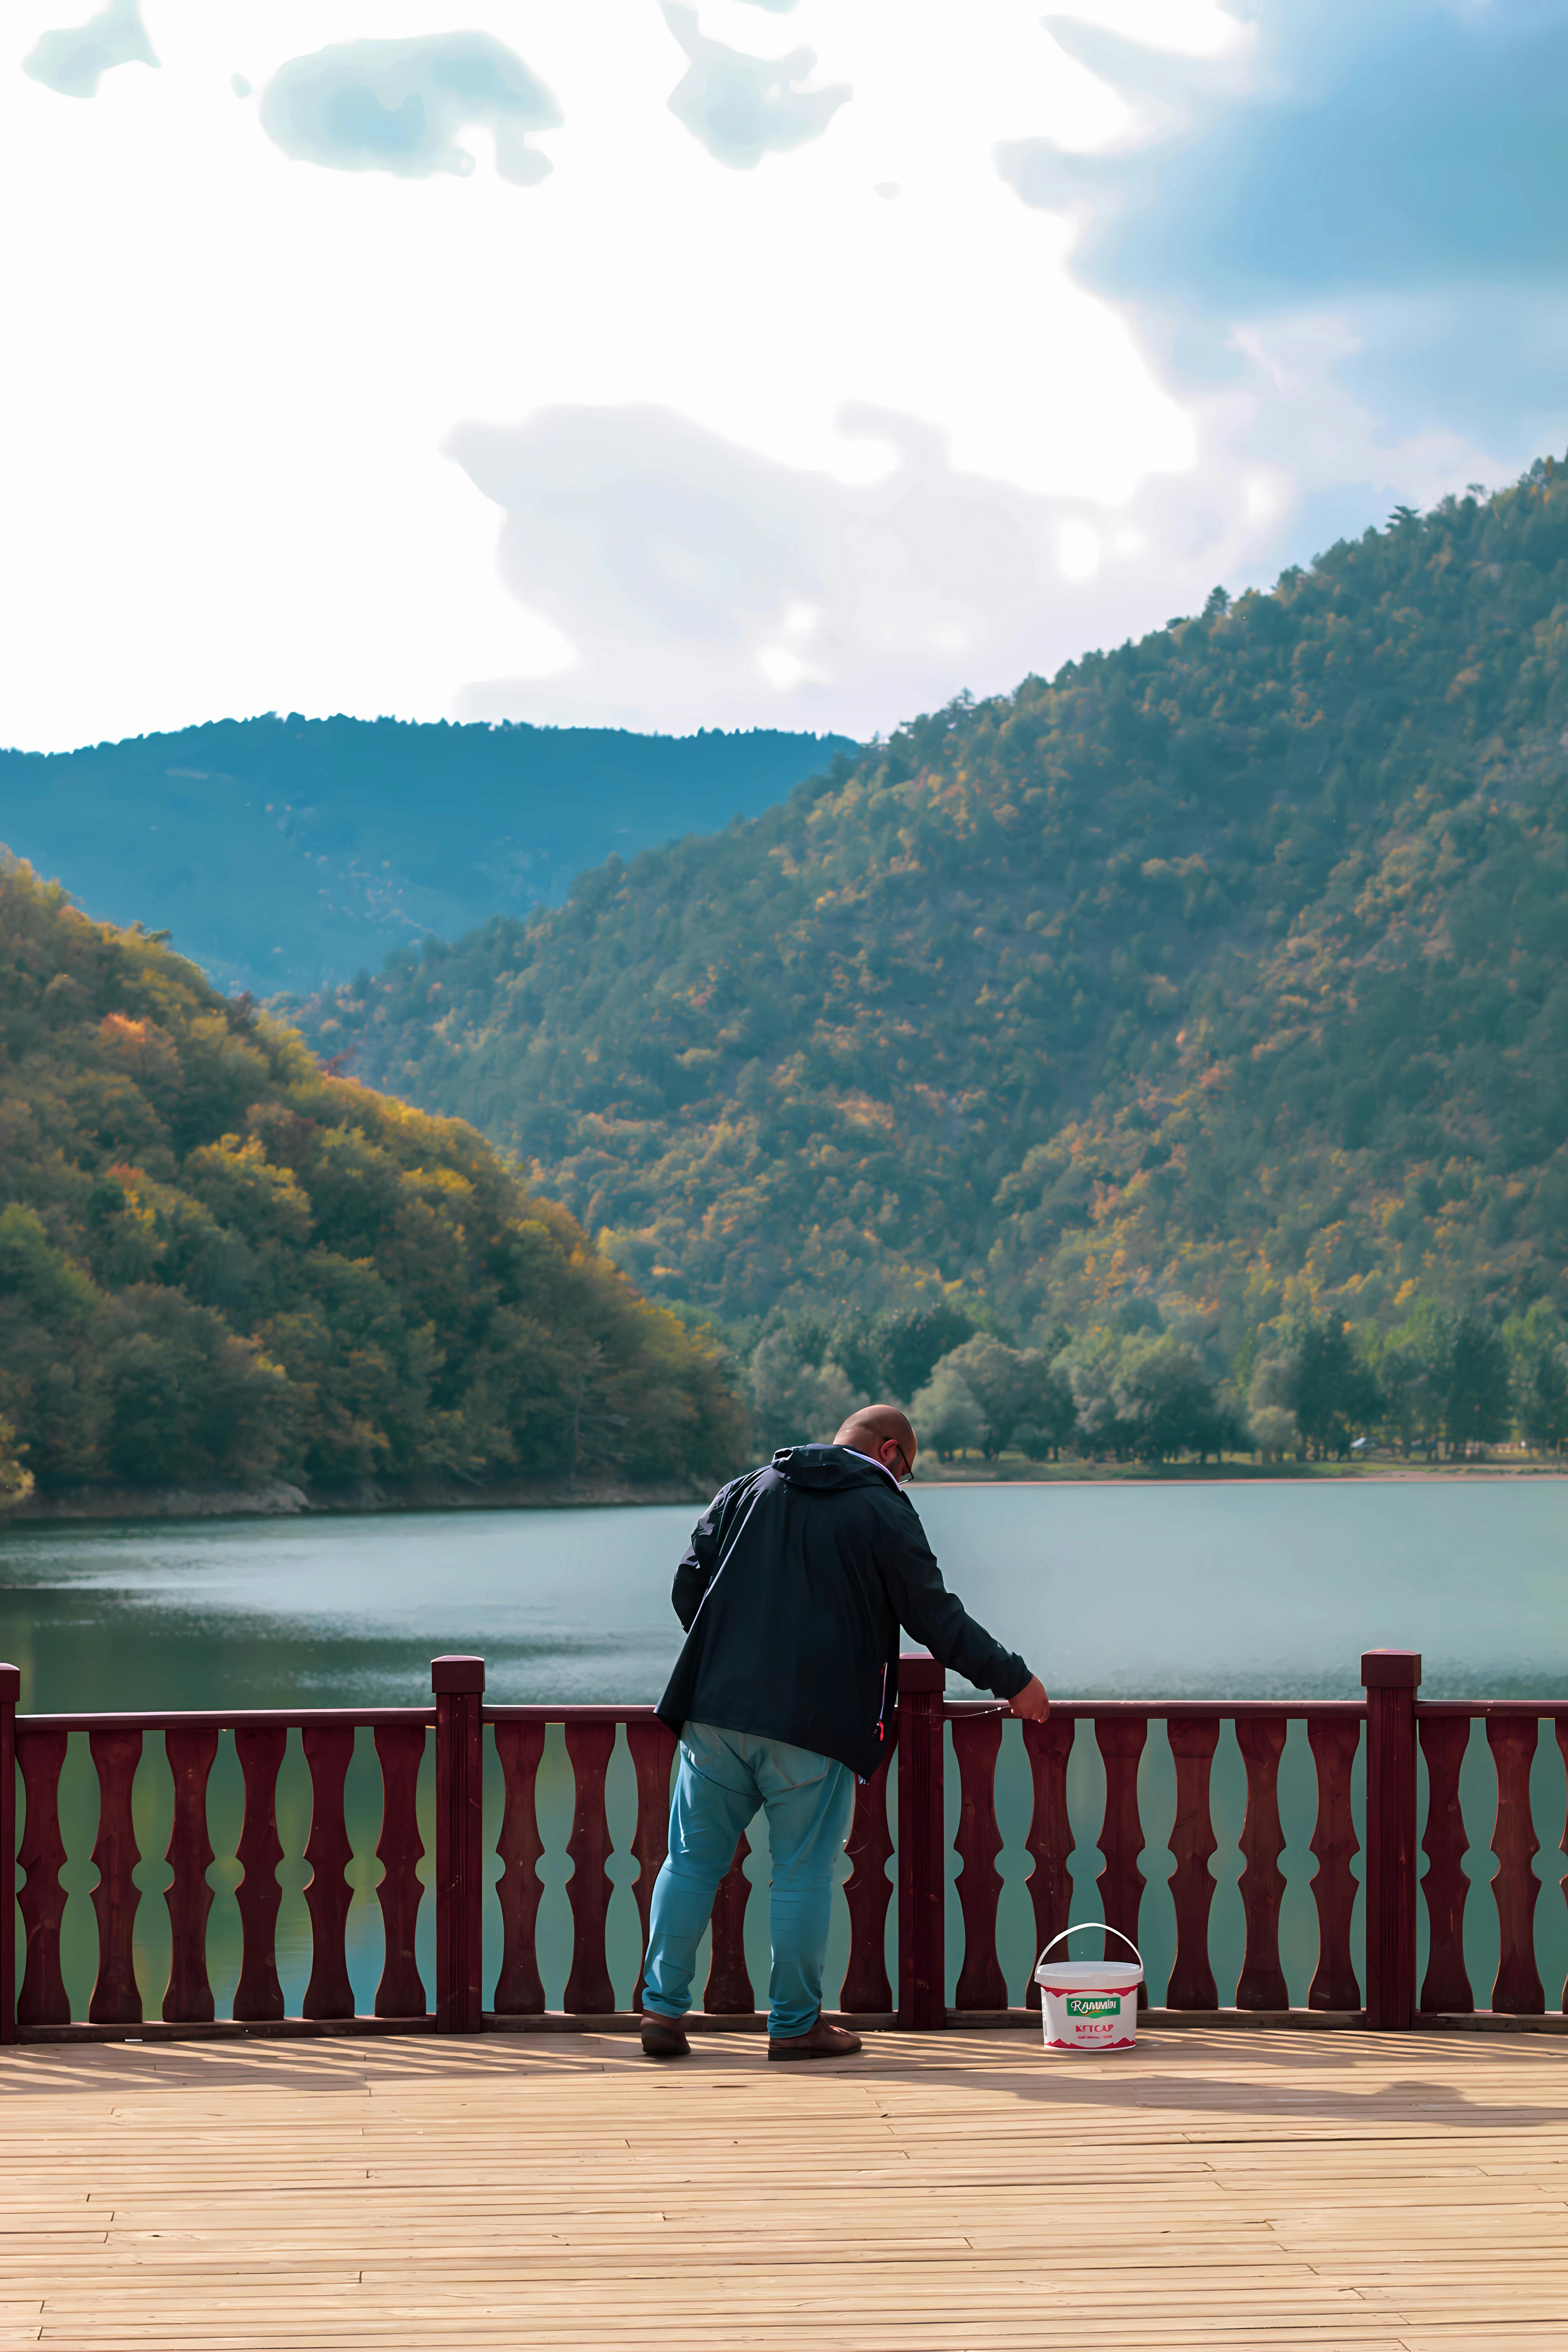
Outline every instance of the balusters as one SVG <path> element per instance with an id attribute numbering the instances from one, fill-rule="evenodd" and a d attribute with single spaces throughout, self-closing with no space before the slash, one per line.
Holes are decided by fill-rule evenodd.
<path id="1" fill-rule="evenodd" d="M 63 1729 L 32 1729 L 23 1721 L 17 1725 L 16 1747 L 24 1783 L 26 1822 L 18 1862 L 26 1875 L 18 1900 L 26 1935 L 26 1956 L 17 2013 L 20 2024 L 52 2025 L 69 2023 L 70 2011 L 60 1967 L 60 1928 L 67 1898 L 59 1873 L 67 1857 L 58 1818 L 58 1780 L 67 1755 L 68 1732 Z"/>
<path id="2" fill-rule="evenodd" d="M 165 1858 L 174 1874 L 166 1896 L 172 1936 L 171 1969 L 160 2012 L 166 2022 L 212 2021 L 216 2008 L 206 1966 L 206 1926 L 214 1896 L 205 1874 L 214 1858 L 207 1821 L 207 1787 L 220 1737 L 217 1730 L 172 1727 L 164 1734 L 165 1751 L 174 1782 L 174 1814 Z"/>
<path id="3" fill-rule="evenodd" d="M 242 1930 L 242 1966 L 232 2008 L 236 2021 L 257 2022 L 281 2019 L 285 2010 L 276 1963 L 276 1927 L 281 1895 L 276 1868 L 283 1854 L 275 1816 L 277 1783 L 288 1737 L 282 1727 L 247 1727 L 235 1731 L 235 1745 L 244 1780 L 244 1819 L 236 1855 L 243 1873 L 236 1893 Z"/>
<path id="4" fill-rule="evenodd" d="M 1528 1717 L 1489 1717 L 1486 1730 L 1497 1769 L 1498 1803 L 1491 1848 L 1500 1864 L 1493 1885 L 1500 1931 L 1500 1964 L 1490 2002 L 1494 2011 L 1513 2014 L 1541 2013 L 1544 2008 L 1543 1990 L 1534 1959 L 1534 1916 L 1540 1886 L 1531 1864 L 1538 1849 L 1531 1814 L 1530 1780 L 1540 1726 Z"/>
<path id="5" fill-rule="evenodd" d="M 384 1959 L 374 2003 L 375 2015 L 405 2018 L 426 2014 L 426 1995 L 416 1956 L 416 1941 L 422 1889 L 417 1867 L 425 1851 L 417 1822 L 417 1787 L 426 1748 L 425 1725 L 381 1725 L 375 1727 L 374 1741 L 383 1783 L 383 1819 L 376 1852 L 384 1870 L 378 1892 L 384 1931 Z"/>
<path id="6" fill-rule="evenodd" d="M 142 2022 L 142 2003 L 134 1972 L 133 1937 L 138 1895 L 132 1874 L 140 1857 L 132 1820 L 132 1788 L 142 1744 L 141 1730 L 91 1731 L 89 1748 L 100 1785 L 100 1816 L 92 1859 L 100 1875 L 91 1897 L 98 1922 L 98 1969 L 89 2011 L 90 2022 L 125 2025 Z"/>
<path id="7" fill-rule="evenodd" d="M 994 1812 L 994 1775 L 1003 1727 L 1000 1715 L 954 1717 L 951 1727 L 961 1779 L 961 1811 L 955 1844 L 962 1866 L 956 1882 L 965 1928 L 965 1955 L 955 1994 L 955 2006 L 961 2010 L 1000 2010 L 1007 2007 L 1007 1990 L 996 1951 L 996 1918 L 1003 1881 L 994 1865 L 1002 1846 Z"/>
<path id="8" fill-rule="evenodd" d="M 1209 1862 L 1215 1849 L 1210 1799 L 1212 1760 L 1216 1748 L 1219 1726 L 1215 1717 L 1171 1717 L 1167 1728 L 1174 1769 L 1176 1803 L 1170 1845 L 1175 1866 L 1171 1885 L 1176 1928 L 1176 1951 L 1166 1993 L 1166 2006 L 1176 2010 L 1201 2011 L 1217 2009 L 1217 1992 L 1208 1950 L 1209 1916 L 1215 1889 Z"/>
<path id="9" fill-rule="evenodd" d="M 650 1909 L 654 1885 L 668 1853 L 670 1770 L 677 1747 L 676 1735 L 658 1718 L 629 1723 L 626 1727 L 628 1748 L 634 1767 L 637 1793 L 637 1826 L 631 1850 L 639 1868 L 633 1890 L 638 1910 L 641 1937 L 638 1971 L 633 1997 L 633 2010 L 641 2011 L 644 1985 L 643 1970 L 649 1933 Z"/>
<path id="10" fill-rule="evenodd" d="M 1235 2003 L 1242 2010 L 1275 2010 L 1289 2007 L 1289 1994 L 1279 1955 L 1279 1923 L 1285 1882 L 1279 1864 L 1283 1846 L 1278 1803 L 1278 1769 L 1288 1727 L 1282 1717 L 1237 1718 L 1235 1730 L 1247 1771 L 1247 1804 L 1239 1846 L 1245 1861 L 1239 1889 L 1246 1923 L 1246 1951 Z"/>
<path id="11" fill-rule="evenodd" d="M 1429 1865 L 1423 1883 L 1429 1928 L 1428 1965 L 1419 2001 L 1422 2011 L 1458 2014 L 1472 2013 L 1475 2004 L 1464 1953 L 1464 1920 L 1469 1884 L 1463 1866 L 1468 1843 L 1459 1797 L 1459 1777 L 1472 1726 L 1468 1717 L 1424 1717 L 1417 1719 L 1420 1746 L 1427 1768 L 1428 1806 L 1423 1845 Z"/>
<path id="12" fill-rule="evenodd" d="M 894 2000 L 885 1963 L 887 1916 L 893 1889 L 885 1868 L 894 1848 L 888 1816 L 888 1771 L 886 1764 L 858 1788 L 854 1818 L 846 1850 L 853 1868 L 845 1891 L 850 1923 L 850 1955 L 840 1994 L 840 2009 L 852 2014 L 889 2014 Z"/>
<path id="13" fill-rule="evenodd" d="M 1071 1893 L 1069 1865 L 1073 1842 L 1067 1804 L 1066 1776 L 1076 1728 L 1071 1718 L 1052 1716 L 1043 1722 L 1025 1721 L 1023 1734 L 1033 1781 L 1033 1809 L 1026 1845 L 1034 1864 L 1028 1885 L 1034 1913 L 1034 1942 L 1037 1956 L 1068 1923 Z M 1034 1979 L 1032 1961 L 1025 2005 L 1037 2011 L 1041 1994 Z"/>
<path id="14" fill-rule="evenodd" d="M 536 1780 L 546 1728 L 542 1722 L 498 1722 L 495 1726 L 496 1747 L 503 1775 L 504 1808 L 498 1850 L 503 1867 L 497 1889 L 502 1921 L 502 1960 L 494 1996 L 494 2014 L 508 2016 L 542 2014 L 545 2004 L 536 1952 L 535 1922 L 542 1889 L 536 1867 L 544 1849 L 537 1821 Z"/>
<path id="15" fill-rule="evenodd" d="M 346 1923 L 353 1893 L 344 1873 L 353 1857 L 345 1820 L 344 1786 L 354 1744 L 354 1727 L 310 1725 L 303 1729 L 302 1745 L 312 1782 L 312 1811 L 305 1856 L 312 1870 L 304 1892 L 312 1932 L 311 1969 L 302 2005 L 303 2016 L 312 2019 L 348 2017 L 354 2014 L 354 1999 L 346 1962 Z"/>
<path id="16" fill-rule="evenodd" d="M 1142 1895 L 1145 1882 L 1139 1864 L 1143 1841 L 1138 1794 L 1138 1769 L 1148 1729 L 1144 1718 L 1103 1717 L 1096 1722 L 1096 1734 L 1106 1772 L 1105 1812 L 1099 1841 L 1104 1863 L 1098 1883 L 1105 1922 L 1137 1944 Z M 1147 1990 L 1140 1985 L 1139 2007 L 1146 2006 Z M 1108 1958 L 1118 1948 L 1106 1939 Z"/>
<path id="17" fill-rule="evenodd" d="M 614 2011 L 615 1998 L 605 1957 L 605 1925 L 611 1885 L 605 1868 L 610 1846 L 605 1800 L 605 1775 L 616 1736 L 615 1723 L 567 1724 L 565 1744 L 574 1770 L 576 1791 L 574 1822 L 567 1850 L 574 1869 L 566 1887 L 574 1916 L 574 1955 L 564 1999 L 568 2012 L 603 2015 Z"/>
<path id="18" fill-rule="evenodd" d="M 745 1915 L 751 1889 L 743 1869 L 749 1849 L 746 1832 L 742 1832 L 731 1866 L 718 1890 L 711 1916 L 710 1966 L 704 1996 L 704 2011 L 714 2014 L 752 2014 L 756 2004 L 745 1957 L 744 1936 Z"/>
<path id="19" fill-rule="evenodd" d="M 1352 1801 L 1352 1776 L 1361 1735 L 1360 1719 L 1316 1714 L 1308 1717 L 1308 1736 L 1318 1782 L 1317 1814 L 1310 1849 L 1318 1862 L 1312 1885 L 1319 1931 L 1319 1959 L 1309 1992 L 1310 2009 L 1355 2011 L 1361 2006 L 1362 1994 L 1352 1959 L 1351 1933 L 1357 1885 L 1351 1865 L 1359 1850 Z"/>

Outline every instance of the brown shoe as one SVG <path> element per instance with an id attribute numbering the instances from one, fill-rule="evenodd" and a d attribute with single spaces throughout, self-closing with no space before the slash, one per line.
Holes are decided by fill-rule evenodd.
<path id="1" fill-rule="evenodd" d="M 654 2059 L 670 2059 L 690 2054 L 689 2041 L 679 2021 L 656 2013 L 644 2011 L 641 2018 L 640 2034 L 643 2054 Z"/>
<path id="2" fill-rule="evenodd" d="M 858 2053 L 863 2046 L 860 2038 L 849 2031 L 826 2022 L 819 2014 L 816 2023 L 803 2034 L 788 2037 L 769 2036 L 768 2055 L 770 2061 L 809 2060 L 845 2057 Z"/>

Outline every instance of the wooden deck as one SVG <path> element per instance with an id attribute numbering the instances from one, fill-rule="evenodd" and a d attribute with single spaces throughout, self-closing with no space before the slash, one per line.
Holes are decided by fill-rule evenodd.
<path id="1" fill-rule="evenodd" d="M 1021 2031 L 871 2038 L 858 2061 L 771 2068 L 754 2035 L 711 2034 L 687 2063 L 655 2068 L 624 2035 L 584 2033 L 409 2041 L 32 2046 L 0 2053 L 0 2345 L 291 2352 L 297 2347 L 853 2347 L 853 2352 L 1170 2352 L 1170 2348 L 1476 2352 L 1568 2345 L 1568 2047 L 1544 2035 L 1155 2030 L 1130 2056 L 1050 2059 Z"/>

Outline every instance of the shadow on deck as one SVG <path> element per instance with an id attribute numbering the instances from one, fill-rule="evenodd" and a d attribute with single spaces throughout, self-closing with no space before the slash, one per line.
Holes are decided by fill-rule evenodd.
<path id="1" fill-rule="evenodd" d="M 1154 2029 L 1131 2054 L 1050 2058 L 1021 2033 L 874 2034 L 858 2060 L 771 2070 L 754 2035 L 708 2033 L 687 2062 L 658 2068 L 625 2035 L 581 2033 L 386 2042 L 38 2045 L 0 2054 L 6 2163 L 0 2234 L 0 2345 L 302 2352 L 308 2347 L 668 2346 L 868 2352 L 1165 2352 L 1165 2348 L 1482 2352 L 1568 2341 L 1568 2057 L 1550 2037 L 1465 2034 L 1285 2034 Z"/>

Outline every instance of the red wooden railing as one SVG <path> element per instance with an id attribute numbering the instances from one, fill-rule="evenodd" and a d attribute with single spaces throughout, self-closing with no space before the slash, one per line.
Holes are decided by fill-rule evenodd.
<path id="1" fill-rule="evenodd" d="M 560 2019 L 609 2019 L 616 2013 L 607 1939 L 613 1888 L 607 1791 L 613 1753 L 623 1729 L 637 1789 L 634 1896 L 644 1945 L 652 1884 L 663 1857 L 674 1738 L 646 1706 L 485 1706 L 483 1660 L 452 1656 L 433 1663 L 433 1708 L 18 1717 L 19 1673 L 0 1665 L 0 2040 L 122 2034 L 145 2025 L 132 1947 L 142 1894 L 132 1791 L 147 1734 L 161 1734 L 174 1791 L 166 1852 L 170 1963 L 154 2030 L 172 2032 L 395 2029 L 456 2032 L 547 2021 L 538 1934 L 544 1847 L 537 1800 L 548 1727 L 562 1724 L 574 1792 L 568 1841 L 571 1955 Z M 1528 2020 L 1546 2006 L 1534 1944 L 1540 1893 L 1530 1776 L 1544 1719 L 1568 1759 L 1568 1703 L 1417 1702 L 1421 1662 L 1413 1653 L 1371 1652 L 1363 1660 L 1363 1699 L 1350 1701 L 1074 1701 L 1022 1729 L 1032 1793 L 1026 1843 L 1036 1948 L 1068 1924 L 1072 1893 L 1068 1775 L 1080 1725 L 1089 1727 L 1105 1777 L 1095 1911 L 1137 1940 L 1145 1890 L 1139 1780 L 1152 1723 L 1163 1724 L 1175 1785 L 1170 1895 L 1175 1938 L 1164 2015 L 1278 2015 L 1290 2007 L 1279 1942 L 1285 1877 L 1279 1779 L 1290 1724 L 1302 1722 L 1317 1785 L 1311 1852 L 1318 1953 L 1306 2006 L 1384 2029 L 1476 2010 L 1462 1934 L 1470 1885 L 1458 1778 L 1474 1719 L 1482 1717 L 1497 1773 L 1495 1904 L 1501 1960 L 1489 1996 L 1494 2012 Z M 922 1656 L 904 1660 L 895 1732 L 897 1817 L 885 1771 L 859 1790 L 848 1850 L 848 1950 L 841 2012 L 920 2030 L 958 2015 L 1013 2013 L 997 1936 L 1003 1885 L 996 1793 L 1005 1711 L 993 1703 L 946 1701 L 941 1667 Z M 72 1733 L 83 1736 L 98 1781 L 96 1977 L 84 2020 L 73 2020 L 61 1960 L 67 1853 L 58 1791 Z M 347 1944 L 353 1854 L 344 1788 L 359 1730 L 370 1730 L 381 1781 L 379 1903 L 384 1954 L 372 2016 L 356 2016 Z M 279 1782 L 289 1732 L 297 1731 L 310 1778 L 310 1972 L 299 2019 L 287 2019 L 279 1966 Z M 217 2020 L 206 1954 L 210 1886 L 209 1782 L 224 1733 L 231 1735 L 245 1791 L 236 1895 L 242 1949 L 230 2020 Z M 1221 2012 L 1211 1952 L 1215 1756 L 1223 1725 L 1232 1725 L 1247 1783 L 1238 1891 L 1246 1935 L 1232 2010 Z M 742 1840 L 715 1905 L 704 2009 L 715 2017 L 752 2016 L 756 2004 L 743 1942 L 750 1885 Z M 426 1984 L 415 1948 L 425 1887 L 417 1784 L 430 1746 L 435 1777 L 434 1985 Z M 947 2004 L 947 1736 L 957 1772 L 956 1885 L 963 1956 Z M 501 1938 L 488 2011 L 482 1951 L 486 1886 L 494 1877 Z M 487 1852 L 483 1806 L 487 1729 L 503 1785 L 498 1832 Z M 1365 1885 L 1365 1987 L 1356 1974 L 1352 1915 Z M 884 1957 L 897 1854 L 897 1981 Z M 1364 1755 L 1364 1854 L 1358 1839 L 1352 1779 Z M 1418 1755 L 1427 1776 L 1422 1885 L 1417 1843 Z M 1425 1900 L 1429 1953 L 1417 2007 L 1418 1904 Z"/>
<path id="2" fill-rule="evenodd" d="M 1499 1936 L 1499 1963 L 1489 2002 L 1494 2014 L 1525 2017 L 1544 2015 L 1547 2000 L 1536 1960 L 1537 1910 L 1542 1885 L 1532 1866 L 1539 1848 L 1530 1784 L 1545 1722 L 1552 1722 L 1555 1746 L 1568 1761 L 1568 1702 L 1450 1702 L 1415 1703 L 1412 1710 L 1429 1785 L 1423 1847 L 1429 1864 L 1423 1884 L 1429 1933 L 1427 1964 L 1420 1995 L 1423 2013 L 1471 2014 L 1477 2006 L 1464 1950 L 1464 1913 L 1470 1888 L 1463 1864 L 1469 1848 L 1458 1795 L 1459 1774 L 1475 1721 L 1482 1721 L 1497 1777 L 1497 1806 L 1490 1847 L 1499 1865 L 1491 1888 Z M 1567 1985 L 1553 1993 L 1553 2007 L 1568 2012 Z M 1568 1852 L 1568 1827 L 1555 1843 Z"/>
<path id="3" fill-rule="evenodd" d="M 244 1782 L 244 1822 L 237 1850 L 242 1960 L 231 2013 L 236 2022 L 259 2028 L 285 2019 L 276 1947 L 280 1900 L 277 1790 L 289 1730 L 299 1728 L 312 1793 L 305 1899 L 310 1921 L 311 1965 L 301 2009 L 306 2021 L 352 2020 L 355 2007 L 344 1948 L 353 1853 L 344 1814 L 344 1785 L 357 1729 L 372 1728 L 383 1784 L 379 1885 L 385 1958 L 374 2010 L 377 2018 L 422 2021 L 426 2001 L 414 1951 L 423 1847 L 416 1814 L 416 1789 L 433 1710 L 393 1709 L 16 1717 L 17 1670 L 0 1666 L 0 1801 L 6 1809 L 0 1842 L 0 2035 L 46 2032 L 72 2023 L 61 1964 L 61 1927 L 67 1900 L 58 1787 L 72 1731 L 85 1732 L 100 1797 L 92 1900 L 98 1921 L 98 1966 L 87 2022 L 122 2029 L 145 2021 L 132 1959 L 139 1893 L 132 1875 L 141 1860 L 132 1817 L 132 1788 L 147 1732 L 162 1732 L 174 1786 L 173 1821 L 164 1858 L 173 1874 L 166 1894 L 173 1951 L 160 2021 L 196 2028 L 216 2019 L 205 1948 L 214 1852 L 207 1828 L 207 1788 L 222 1732 L 231 1731 Z M 26 1812 L 19 1846 L 15 1832 L 17 1775 Z M 25 1960 L 16 1985 L 17 1910 Z"/>

